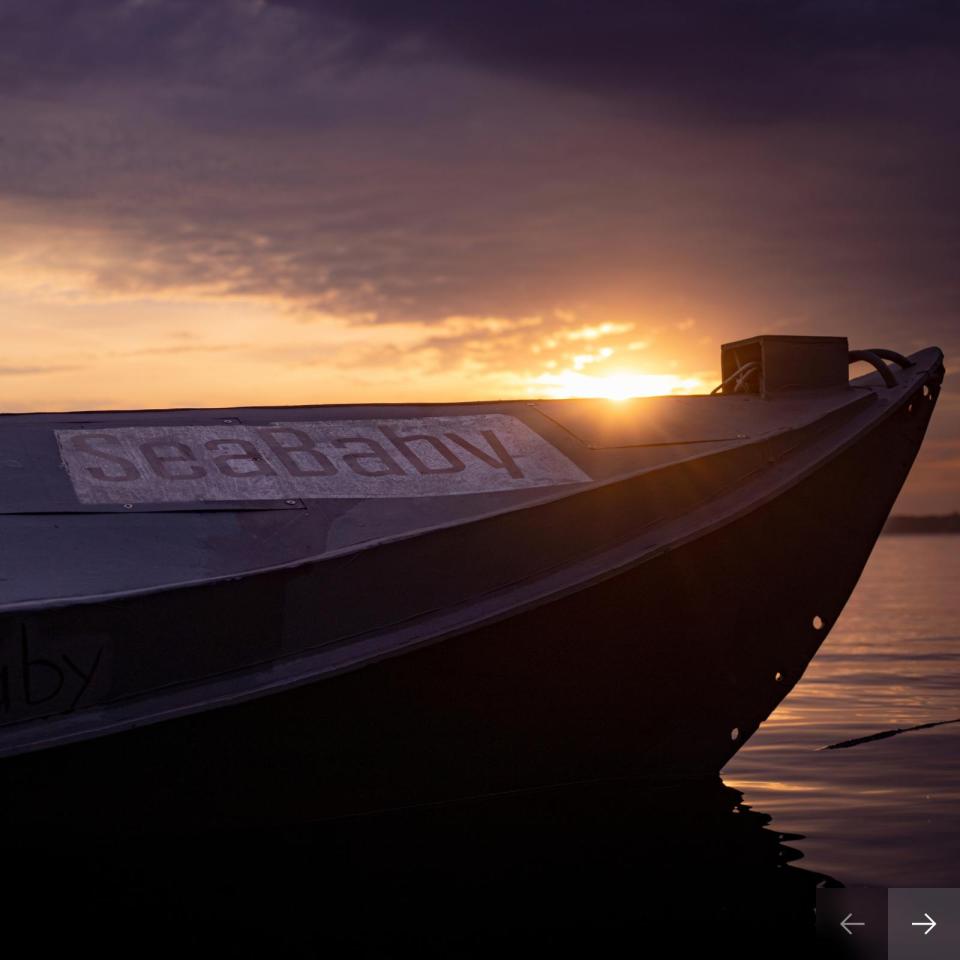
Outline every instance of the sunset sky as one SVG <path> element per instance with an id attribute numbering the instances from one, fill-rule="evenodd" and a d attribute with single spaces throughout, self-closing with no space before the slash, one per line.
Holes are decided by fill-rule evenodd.
<path id="1" fill-rule="evenodd" d="M 960 4 L 915 0 L 643 0 L 82 0 L 3 0 L 0 11 L 0 304 L 5 343 L 0 363 L 0 410 L 431 400 L 709 391 L 719 379 L 719 344 L 762 332 L 847 335 L 853 346 L 912 350 L 935 343 L 945 350 L 948 376 L 930 435 L 897 509 L 900 513 L 960 510 L 960 389 L 952 374 L 960 351 Z"/>

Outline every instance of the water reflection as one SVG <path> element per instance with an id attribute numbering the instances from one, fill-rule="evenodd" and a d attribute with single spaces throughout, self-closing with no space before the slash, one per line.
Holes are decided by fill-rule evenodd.
<path id="1" fill-rule="evenodd" d="M 761 942 L 786 946 L 813 942 L 815 888 L 831 879 L 802 867 L 793 842 L 801 838 L 770 830 L 770 817 L 742 803 L 742 794 L 714 778 L 679 783 L 613 782 L 582 784 L 278 831 L 152 837 L 148 834 L 118 842 L 13 854 L 23 889 L 50 889 L 50 875 L 70 874 L 70 902 L 57 908 L 65 931 L 89 913 L 75 891 L 86 891 L 137 927 L 165 937 L 155 917 L 178 917 L 207 931 L 200 936 L 243 940 L 249 952 L 261 945 L 274 955 L 487 957 L 529 950 L 532 957 L 551 951 L 608 951 L 624 939 L 638 948 L 671 931 L 685 943 Z M 213 949 L 217 939 L 192 942 L 192 946 Z"/>
<path id="2" fill-rule="evenodd" d="M 810 867 L 838 876 L 846 885 L 913 886 L 960 886 L 960 832 L 955 828 L 960 814 L 960 724 L 946 724 L 960 715 L 960 537 L 946 536 L 882 536 L 851 600 L 801 682 L 724 770 L 724 779 L 744 792 L 748 800 L 772 814 L 777 827 L 805 834 L 803 849 Z M 864 739 L 895 728 L 925 727 L 872 741 Z M 850 740 L 865 741 L 846 749 L 824 750 L 827 746 Z"/>

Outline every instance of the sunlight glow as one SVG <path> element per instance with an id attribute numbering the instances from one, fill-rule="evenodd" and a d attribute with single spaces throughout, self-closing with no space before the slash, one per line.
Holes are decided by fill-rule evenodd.
<path id="1" fill-rule="evenodd" d="M 530 392 L 555 398 L 568 397 L 601 397 L 617 401 L 635 397 L 698 393 L 704 390 L 704 382 L 696 377 L 682 377 L 671 374 L 650 374 L 623 372 L 593 376 L 574 370 L 565 370 L 558 373 L 545 373 L 534 379 Z"/>

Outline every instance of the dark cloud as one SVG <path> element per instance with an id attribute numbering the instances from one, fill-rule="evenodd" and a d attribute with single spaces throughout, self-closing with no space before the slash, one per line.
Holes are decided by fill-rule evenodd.
<path id="1" fill-rule="evenodd" d="M 76 260 L 100 289 L 131 297 L 181 289 L 285 301 L 298 309 L 337 313 L 361 321 L 440 320 L 449 315 L 524 317 L 561 308 L 598 316 L 633 303 L 640 314 L 740 316 L 744 323 L 871 323 L 884 329 L 911 314 L 945 330 L 960 301 L 957 276 L 960 140 L 949 108 L 956 85 L 955 39 L 960 6 L 925 2 L 647 2 L 425 2 L 208 0 L 93 0 L 87 2 L 7 0 L 0 10 L 0 197 L 63 233 L 94 231 L 99 247 L 63 241 L 44 262 Z"/>
<path id="2" fill-rule="evenodd" d="M 5 0 L 0 7 L 0 89 L 50 90 L 59 84 L 78 85 L 87 89 L 108 82 L 128 85 L 160 77 L 171 85 L 182 79 L 213 85 L 229 81 L 234 87 L 281 81 L 294 75 L 308 57 L 316 60 L 334 52 L 343 42 L 343 30 L 327 31 L 321 18 L 314 16 L 307 31 L 299 18 L 276 8 L 270 10 L 259 0 L 87 0 Z"/>
<path id="3" fill-rule="evenodd" d="M 399 69 L 420 63 L 473 64 L 485 69 L 593 93 L 621 102 L 665 105 L 675 119 L 691 114 L 700 122 L 780 121 L 787 117 L 912 111 L 934 120 L 959 85 L 960 5 L 948 0 L 646 0 L 637 4 L 613 0 L 208 0 L 6 0 L 0 7 L 0 90 L 48 93 L 55 89 L 123 88 L 163 81 L 151 101 L 204 123 L 258 122 L 288 125 L 348 121 L 354 101 L 326 97 L 309 82 L 324 70 L 355 76 L 385 65 Z"/>
<path id="4" fill-rule="evenodd" d="M 58 83 L 81 84 L 112 79 L 125 84 L 148 75 L 177 73 L 198 56 L 208 63 L 217 50 L 214 27 L 219 27 L 224 43 L 235 33 L 236 19 L 222 17 L 226 9 L 239 10 L 239 5 L 217 0 L 198 5 L 181 0 L 133 2 L 126 0 L 94 0 L 80 4 L 69 0 L 7 0 L 0 8 L 0 87 L 7 89 L 41 89 Z"/>
<path id="5" fill-rule="evenodd" d="M 320 15 L 336 14 L 356 27 L 349 50 L 359 60 L 405 51 L 459 57 L 487 67 L 621 98 L 664 98 L 704 118 L 778 121 L 786 114 L 821 114 L 858 108 L 888 108 L 892 101 L 926 111 L 948 68 L 956 85 L 957 44 L 960 39 L 960 6 L 947 0 L 646 0 L 635 4 L 615 0 L 421 0 L 271 0 L 277 3 Z M 908 74 L 912 82 L 904 89 L 903 74 Z"/>

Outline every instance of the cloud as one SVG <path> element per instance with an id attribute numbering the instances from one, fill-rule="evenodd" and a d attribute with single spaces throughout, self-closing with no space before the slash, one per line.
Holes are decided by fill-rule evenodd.
<path id="1" fill-rule="evenodd" d="M 220 354 L 237 349 L 243 345 L 228 343 L 217 343 L 215 344 L 203 344 L 143 347 L 129 350 L 116 351 L 113 355 L 120 357 L 153 356 L 177 356 L 198 353 L 213 353 Z"/>
<path id="2" fill-rule="evenodd" d="M 15 253 L 19 266 L 75 273 L 90 297 L 262 298 L 311 316 L 342 316 L 358 322 L 442 322 L 451 315 L 526 317 L 571 308 L 592 322 L 654 320 L 679 323 L 695 312 L 706 330 L 736 313 L 745 325 L 875 323 L 883 333 L 908 313 L 941 327 L 959 299 L 956 262 L 959 138 L 943 130 L 949 112 L 931 108 L 957 80 L 947 44 L 957 22 L 951 8 L 924 3 L 621 3 L 375 2 L 260 3 L 254 0 L 38 2 L 9 0 L 0 13 L 0 199 L 6 224 L 33 230 Z M 936 80 L 940 98 L 920 96 Z"/>
<path id="3" fill-rule="evenodd" d="M 0 368 L 0 377 L 9 376 L 29 376 L 44 375 L 56 373 L 77 371 L 84 368 L 77 365 L 2 365 Z"/>
<path id="4" fill-rule="evenodd" d="M 160 77 L 175 84 L 183 80 L 212 83 L 229 80 L 233 86 L 261 78 L 264 72 L 281 73 L 288 64 L 259 58 L 257 52 L 283 39 L 282 18 L 262 16 L 262 4 L 248 0 L 206 0 L 200 5 L 187 0 L 88 0 L 81 4 L 68 0 L 6 0 L 0 9 L 0 35 L 3 39 L 3 55 L 0 59 L 0 90 L 40 92 L 66 87 L 86 93 L 104 84 L 134 85 Z M 285 37 L 293 45 L 294 36 Z"/>
<path id="5" fill-rule="evenodd" d="M 953 8 L 921 2 L 650 3 L 367 2 L 263 3 L 254 0 L 37 2 L 11 0 L 0 9 L 0 259 L 13 285 L 28 277 L 35 297 L 49 296 L 52 276 L 71 300 L 265 301 L 304 318 L 342 317 L 360 325 L 420 323 L 436 330 L 435 359 L 487 352 L 504 364 L 538 341 L 523 319 L 571 311 L 582 325 L 637 324 L 636 344 L 658 323 L 693 338 L 685 323 L 695 314 L 698 336 L 773 330 L 846 331 L 856 340 L 901 345 L 905 321 L 919 340 L 952 340 L 960 291 L 957 272 L 960 141 L 940 103 L 956 84 Z M 510 328 L 451 335 L 448 317 L 501 317 Z"/>
<path id="6" fill-rule="evenodd" d="M 401 4 L 388 0 L 272 0 L 278 4 L 325 16 L 336 14 L 356 27 L 350 50 L 357 59 L 415 50 L 421 55 L 457 57 L 496 70 L 623 99 L 661 97 L 703 119 L 780 121 L 785 113 L 819 115 L 905 100 L 899 76 L 904 69 L 929 93 L 935 92 L 939 71 L 923 71 L 931 59 L 956 66 L 956 47 L 960 34 L 960 8 L 932 0 L 777 0 L 652 0 L 632 4 L 614 0 L 528 0 L 520 5 L 510 0 L 416 0 Z"/>

